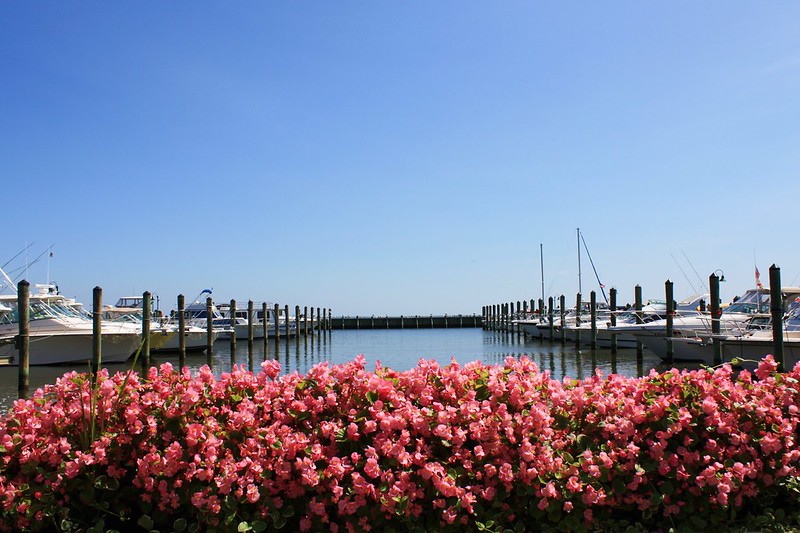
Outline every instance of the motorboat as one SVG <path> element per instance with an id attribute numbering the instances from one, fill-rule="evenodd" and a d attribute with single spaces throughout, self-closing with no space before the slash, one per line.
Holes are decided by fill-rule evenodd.
<path id="1" fill-rule="evenodd" d="M 281 337 L 297 335 L 297 324 L 296 317 L 290 317 L 284 316 L 284 310 L 278 308 L 278 316 L 276 321 L 273 304 L 266 303 L 266 318 L 264 314 L 264 303 L 254 303 L 253 312 L 253 322 L 252 326 L 253 338 L 263 338 L 265 334 L 269 337 L 277 337 L 276 324 L 277 322 Z M 237 339 L 248 339 L 250 330 L 249 312 L 248 308 L 236 308 L 233 313 L 230 304 L 221 303 L 217 308 L 222 317 L 228 321 L 233 330 L 227 330 L 221 334 L 222 338 L 230 338 L 234 331 Z"/>
<path id="2" fill-rule="evenodd" d="M 29 336 L 30 342 L 29 365 L 79 364 L 90 362 L 93 356 L 94 341 L 93 337 L 94 327 L 93 321 L 80 309 L 80 305 L 54 291 L 49 291 L 30 294 L 29 307 Z M 101 326 L 101 363 L 123 363 L 136 352 L 141 342 L 141 329 L 127 323 L 117 323 L 103 322 Z M 0 295 L 0 305 L 5 310 L 0 313 L 0 338 L 6 339 L 17 336 L 19 332 L 19 320 L 18 299 L 17 295 Z M 15 343 L 0 343 L 0 359 L 8 358 L 11 364 L 18 364 L 18 352 Z"/>
<path id="3" fill-rule="evenodd" d="M 151 319 L 150 334 L 150 351 L 154 353 L 165 352 L 174 352 L 180 350 L 180 328 L 171 317 L 165 317 L 157 310 Z M 143 296 L 125 296 L 118 299 L 115 305 L 103 307 L 103 318 L 110 321 L 122 321 L 137 324 L 140 329 L 143 318 L 144 302 Z M 206 350 L 208 343 L 208 332 L 203 328 L 190 324 L 184 324 L 184 349 L 189 352 L 200 352 Z M 212 343 L 219 336 L 219 331 L 212 330 Z"/>
<path id="4" fill-rule="evenodd" d="M 723 335 L 713 335 L 710 340 L 719 339 L 723 361 L 737 361 L 742 367 L 753 367 L 768 354 L 773 354 L 775 346 L 773 332 L 770 319 L 766 317 L 754 317 L 746 329 Z M 793 368 L 800 360 L 800 307 L 794 306 L 784 317 L 782 326 L 783 332 L 783 345 L 784 367 L 788 369 Z"/>
<path id="5" fill-rule="evenodd" d="M 673 327 L 673 337 L 667 337 L 665 324 L 663 330 L 644 333 L 634 333 L 638 340 L 651 351 L 664 360 L 668 358 L 668 347 L 671 342 L 673 361 L 713 364 L 713 338 L 719 338 L 722 346 L 722 361 L 729 361 L 735 357 L 741 357 L 744 353 L 751 350 L 762 351 L 772 343 L 769 289 L 758 288 L 747 290 L 743 296 L 721 310 L 719 321 L 721 333 L 714 335 L 712 331 L 712 321 L 709 313 L 697 313 L 693 315 L 676 315 Z M 796 308 L 800 294 L 800 287 L 783 287 L 782 292 L 782 305 L 785 312 Z M 795 336 L 800 337 L 800 333 L 790 333 L 795 326 L 785 332 L 785 340 L 790 344 Z M 754 341 L 744 340 L 754 337 Z M 800 323 L 796 328 L 800 330 Z"/>

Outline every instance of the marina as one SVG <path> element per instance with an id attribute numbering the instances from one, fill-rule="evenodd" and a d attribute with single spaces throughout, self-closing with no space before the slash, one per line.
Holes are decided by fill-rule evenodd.
<path id="1" fill-rule="evenodd" d="M 528 357 L 555 379 L 589 377 L 597 370 L 605 374 L 615 373 L 628 376 L 638 376 L 664 366 L 656 356 L 646 350 L 641 359 L 637 359 L 636 350 L 619 350 L 616 356 L 607 349 L 586 349 L 499 331 L 486 331 L 480 328 L 420 329 L 330 330 L 314 336 L 282 338 L 279 342 L 270 341 L 265 354 L 261 341 L 253 343 L 252 358 L 248 341 L 236 343 L 232 358 L 229 340 L 217 340 L 214 344 L 211 362 L 205 353 L 191 353 L 186 358 L 186 365 L 193 373 L 209 363 L 215 375 L 230 371 L 235 363 L 238 367 L 260 369 L 259 364 L 268 358 L 280 361 L 282 372 L 307 372 L 313 365 L 321 363 L 340 364 L 351 361 L 358 355 L 365 356 L 367 369 L 373 370 L 376 363 L 398 370 L 407 370 L 416 366 L 420 359 L 435 360 L 443 366 L 454 360 L 462 365 L 472 361 L 480 361 L 487 364 L 500 364 L 508 357 Z M 85 365 L 36 366 L 30 368 L 30 390 L 50 384 L 69 371 L 85 372 L 90 368 Z M 0 413 L 9 408 L 18 397 L 18 368 L 11 366 L 0 366 Z M 151 367 L 167 362 L 175 366 L 180 363 L 178 354 L 158 353 L 151 356 Z M 110 372 L 125 371 L 132 366 L 130 362 L 104 365 Z"/>

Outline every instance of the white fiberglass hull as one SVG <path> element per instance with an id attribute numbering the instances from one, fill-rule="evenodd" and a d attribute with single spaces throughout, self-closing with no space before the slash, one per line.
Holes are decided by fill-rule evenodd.
<path id="1" fill-rule="evenodd" d="M 151 351 L 161 352 L 167 352 L 178 351 L 180 348 L 180 338 L 177 329 L 173 331 L 151 333 Z M 184 335 L 185 341 L 185 349 L 188 351 L 202 351 L 206 349 L 208 343 L 207 332 L 199 328 L 187 328 Z M 167 340 L 162 343 L 157 347 L 153 349 L 153 339 L 157 339 L 159 335 L 166 336 Z M 212 343 L 219 335 L 218 331 L 212 329 Z"/>
<path id="2" fill-rule="evenodd" d="M 92 360 L 93 352 L 93 337 L 91 332 L 85 333 L 72 333 L 46 334 L 30 333 L 30 344 L 29 365 L 87 364 Z M 103 333 L 101 341 L 101 363 L 121 363 L 127 361 L 138 348 L 140 343 L 140 336 L 132 333 Z M 19 354 L 13 342 L 0 346 L 0 358 L 10 358 L 9 364 L 19 365 Z"/>
<path id="3" fill-rule="evenodd" d="M 698 362 L 706 364 L 712 364 L 713 360 L 713 353 L 709 339 L 703 339 L 692 337 L 672 337 L 673 360 L 677 362 Z M 668 353 L 668 337 L 661 335 L 637 335 L 637 339 L 649 350 L 666 362 Z"/>

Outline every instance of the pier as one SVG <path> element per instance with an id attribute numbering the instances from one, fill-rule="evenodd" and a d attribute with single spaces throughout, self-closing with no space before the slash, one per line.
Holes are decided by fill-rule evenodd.
<path id="1" fill-rule="evenodd" d="M 446 315 L 408 316 L 374 316 L 330 317 L 330 329 L 334 330 L 357 329 L 418 329 L 447 328 L 478 328 L 483 327 L 483 318 L 478 315 Z"/>

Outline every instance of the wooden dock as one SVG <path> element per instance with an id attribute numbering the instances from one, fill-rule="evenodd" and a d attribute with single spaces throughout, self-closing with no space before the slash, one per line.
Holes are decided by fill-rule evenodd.
<path id="1" fill-rule="evenodd" d="M 418 315 L 410 316 L 376 316 L 330 317 L 330 329 L 334 330 L 357 329 L 425 329 L 440 328 L 444 329 L 451 328 L 479 328 L 483 326 L 482 316 L 474 315 L 434 315 L 422 316 Z"/>

